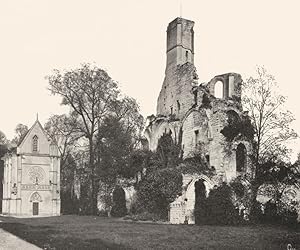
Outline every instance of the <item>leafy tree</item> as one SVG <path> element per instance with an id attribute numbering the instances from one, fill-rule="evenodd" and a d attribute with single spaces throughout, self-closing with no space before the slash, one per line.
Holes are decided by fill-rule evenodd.
<path id="1" fill-rule="evenodd" d="M 24 137 L 27 133 L 29 129 L 28 130 L 28 126 L 20 123 L 20 124 L 17 125 L 15 129 L 16 136 L 13 138 L 12 143 L 17 145 L 22 141 Z"/>
<path id="2" fill-rule="evenodd" d="M 131 156 L 134 152 L 136 150 L 140 148 L 140 140 L 144 122 L 143 116 L 139 112 L 139 106 L 133 98 L 125 97 L 123 99 L 117 100 L 113 103 L 113 107 L 110 114 L 104 119 L 99 128 L 97 136 L 97 142 L 96 146 L 97 150 L 97 173 L 101 181 L 107 182 L 110 179 L 114 179 L 119 175 L 126 178 L 134 177 L 136 172 L 135 169 L 131 167 L 130 162 Z"/>
<path id="3" fill-rule="evenodd" d="M 280 202 L 285 191 L 290 187 L 295 185 L 299 187 L 300 183 L 299 181 L 300 177 L 300 174 L 295 166 L 292 166 L 283 162 L 274 162 L 268 161 L 261 165 L 258 171 L 259 181 L 262 185 L 268 186 L 270 188 L 264 188 L 260 189 L 260 194 L 265 195 L 263 194 L 271 195 L 274 201 L 278 203 Z"/>
<path id="4" fill-rule="evenodd" d="M 159 138 L 157 147 L 156 152 L 161 168 L 168 168 L 177 166 L 182 160 L 182 154 L 181 147 L 180 143 L 177 143 L 173 141 L 172 134 L 170 131 L 169 133 L 165 133 Z"/>
<path id="5" fill-rule="evenodd" d="M 85 151 L 85 148 L 82 148 L 79 141 L 82 136 L 82 132 L 78 129 L 77 124 L 76 118 L 71 114 L 69 115 L 64 114 L 60 115 L 52 115 L 48 120 L 45 125 L 45 129 L 50 137 L 57 143 L 61 158 L 60 157 L 61 176 L 61 188 L 62 210 L 63 213 L 72 213 L 77 212 L 77 198 L 75 194 L 75 183 L 77 176 L 75 176 L 79 173 L 77 163 L 75 162 L 79 162 L 80 158 L 82 155 L 81 151 Z"/>
<path id="6" fill-rule="evenodd" d="M 49 136 L 57 143 L 61 158 L 61 168 L 63 168 L 70 154 L 75 150 L 76 146 L 80 147 L 78 141 L 83 135 L 80 129 L 77 128 L 77 121 L 75 116 L 63 114 L 61 115 L 53 115 L 49 118 L 44 127 Z"/>
<path id="7" fill-rule="evenodd" d="M 7 147 L 8 141 L 5 135 L 1 130 L 0 133 L 0 161 L 2 156 L 3 157 L 7 151 Z"/>
<path id="8" fill-rule="evenodd" d="M 95 145 L 96 137 L 100 124 L 103 120 L 111 111 L 112 104 L 117 98 L 119 94 L 119 90 L 116 82 L 112 80 L 110 76 L 103 69 L 87 64 L 83 64 L 82 67 L 76 69 L 63 72 L 55 69 L 53 74 L 47 77 L 49 82 L 49 89 L 53 95 L 58 95 L 62 97 L 62 105 L 70 106 L 72 115 L 77 119 L 76 127 L 87 140 L 87 143 L 89 155 L 87 170 L 90 174 L 91 188 L 91 195 L 90 199 L 92 203 L 92 213 L 97 214 L 97 184 L 95 172 L 95 164 L 96 152 Z"/>
<path id="9" fill-rule="evenodd" d="M 229 119 L 228 123 L 220 132 L 224 135 L 227 140 L 231 142 L 239 135 L 243 136 L 250 141 L 253 141 L 254 135 L 255 134 L 251 121 L 248 116 L 244 116 L 240 119 Z"/>
<path id="10" fill-rule="evenodd" d="M 106 118 L 101 126 L 98 134 L 99 138 L 97 147 L 99 150 L 99 162 L 97 162 L 97 174 L 102 181 L 115 183 L 115 181 L 118 175 L 121 175 L 125 177 L 130 177 L 132 173 L 129 172 L 128 165 L 130 155 L 133 150 L 131 134 L 125 129 L 122 122 L 117 118 L 113 116 L 110 116 Z"/>
<path id="11" fill-rule="evenodd" d="M 48 76 L 50 92 L 55 95 L 59 95 L 63 98 L 62 105 L 66 105 L 70 107 L 71 111 L 69 116 L 54 116 L 49 121 L 48 127 L 51 133 L 60 137 L 56 140 L 60 142 L 62 153 L 68 156 L 68 151 L 76 141 L 81 148 L 82 153 L 87 147 L 88 164 L 83 164 L 84 168 L 82 174 L 90 180 L 91 186 L 85 181 L 88 186 L 85 190 L 90 190 L 90 199 L 92 203 L 92 213 L 97 214 L 97 196 L 99 189 L 99 181 L 106 181 L 106 183 L 113 183 L 117 175 L 121 173 L 124 175 L 128 173 L 128 154 L 139 145 L 139 139 L 143 125 L 143 118 L 139 112 L 139 107 L 135 99 L 125 96 L 121 96 L 117 83 L 103 70 L 95 66 L 85 64 L 80 68 L 73 70 L 62 72 L 55 70 L 52 76 Z"/>
<path id="12" fill-rule="evenodd" d="M 289 152 L 287 145 L 288 142 L 299 137 L 291 127 L 291 123 L 294 121 L 294 117 L 291 112 L 285 109 L 284 105 L 286 101 L 286 97 L 282 96 L 278 91 L 278 88 L 274 76 L 268 73 L 264 67 L 257 67 L 257 76 L 248 78 L 244 84 L 243 106 L 249 113 L 254 129 L 254 152 L 252 157 L 254 168 L 254 178 L 251 182 L 252 198 L 251 204 L 253 205 L 255 202 L 259 186 L 265 181 L 269 182 L 270 172 L 267 165 L 286 160 Z M 272 176 L 275 178 L 280 177 L 281 176 Z M 288 174 L 285 172 L 281 174 Z"/>
<path id="13" fill-rule="evenodd" d="M 135 148 L 139 148 L 140 146 L 140 142 L 141 134 L 143 130 L 144 126 L 144 119 L 142 115 L 140 113 L 140 109 L 138 104 L 134 98 L 132 98 L 125 96 L 124 98 L 116 100 L 113 104 L 111 115 L 115 117 L 118 121 L 122 122 L 122 126 L 124 131 L 131 134 L 134 149 Z"/>

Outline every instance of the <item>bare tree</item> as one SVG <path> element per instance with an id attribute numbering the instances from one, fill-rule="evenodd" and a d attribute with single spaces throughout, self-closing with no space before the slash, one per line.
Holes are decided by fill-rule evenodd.
<path id="1" fill-rule="evenodd" d="M 295 131 L 291 128 L 291 124 L 295 119 L 292 113 L 285 109 L 284 105 L 286 101 L 286 97 L 278 93 L 278 87 L 274 77 L 270 73 L 269 75 L 264 67 L 257 67 L 257 76 L 248 78 L 244 84 L 243 107 L 249 112 L 255 132 L 254 163 L 257 164 L 261 164 L 268 160 L 273 160 L 276 158 L 284 158 L 288 152 L 287 142 L 297 138 L 298 136 Z"/>
<path id="2" fill-rule="evenodd" d="M 291 123 L 294 121 L 294 117 L 291 112 L 285 109 L 286 98 L 278 92 L 278 87 L 274 77 L 270 73 L 269 75 L 264 67 L 257 67 L 257 76 L 248 78 L 244 84 L 243 107 L 250 112 L 249 113 L 255 132 L 253 146 L 254 151 L 253 154 L 254 177 L 251 181 L 251 190 L 252 192 L 250 204 L 254 205 L 259 187 L 263 184 L 272 182 L 277 184 L 284 181 L 289 178 L 291 172 L 287 171 L 280 172 L 281 176 L 273 174 L 274 170 L 273 165 L 277 166 L 288 159 L 290 151 L 287 144 L 290 141 L 299 137 L 291 127 Z"/>

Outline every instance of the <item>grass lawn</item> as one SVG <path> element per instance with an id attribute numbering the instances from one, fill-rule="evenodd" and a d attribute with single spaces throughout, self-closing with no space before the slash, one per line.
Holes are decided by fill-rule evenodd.
<path id="1" fill-rule="evenodd" d="M 12 233 L 17 236 L 42 248 L 46 246 L 56 249 L 244 249 L 287 249 L 287 244 L 291 243 L 296 249 L 300 249 L 300 230 L 292 230 L 284 227 L 264 226 L 206 226 L 184 225 L 175 225 L 144 223 L 125 221 L 118 219 L 107 218 L 88 216 L 67 215 L 59 217 L 25 219 L 21 219 L 4 217 L 0 217 L 0 228 Z"/>

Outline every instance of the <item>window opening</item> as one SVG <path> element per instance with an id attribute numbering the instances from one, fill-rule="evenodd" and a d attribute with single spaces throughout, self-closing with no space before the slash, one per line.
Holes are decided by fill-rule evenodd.
<path id="1" fill-rule="evenodd" d="M 221 81 L 217 81 L 215 85 L 215 92 L 214 90 L 215 96 L 216 98 L 220 98 L 220 99 L 224 98 L 223 87 L 223 82 Z"/>
<path id="2" fill-rule="evenodd" d="M 38 138 L 36 134 L 33 138 L 32 145 L 32 150 L 33 152 L 37 152 L 38 150 Z"/>

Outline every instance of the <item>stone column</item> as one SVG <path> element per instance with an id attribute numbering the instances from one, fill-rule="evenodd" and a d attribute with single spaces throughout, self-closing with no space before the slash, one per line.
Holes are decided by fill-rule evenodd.
<path id="1" fill-rule="evenodd" d="M 17 214 L 21 214 L 22 213 L 21 208 L 22 210 L 21 201 L 22 203 L 21 196 L 21 192 L 22 174 L 22 155 L 18 155 L 17 158 L 17 179 L 17 197 L 16 195 L 17 203 L 17 208 L 16 210 Z"/>

